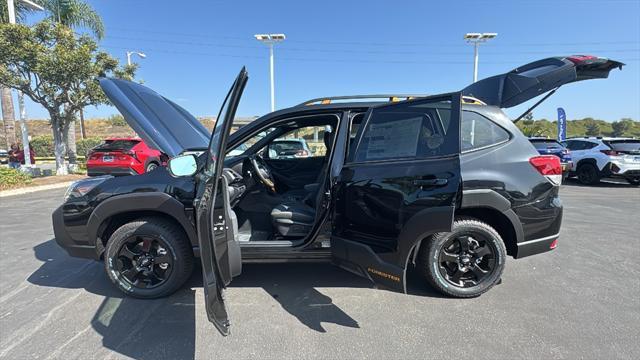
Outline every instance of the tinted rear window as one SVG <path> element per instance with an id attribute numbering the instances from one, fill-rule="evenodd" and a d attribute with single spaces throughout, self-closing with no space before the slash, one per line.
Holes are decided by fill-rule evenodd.
<path id="1" fill-rule="evenodd" d="M 640 140 L 609 140 L 611 141 L 607 141 L 607 143 L 613 150 L 620 151 L 631 151 L 635 152 L 640 151 Z"/>
<path id="2" fill-rule="evenodd" d="M 555 148 L 561 147 L 561 144 L 556 141 L 552 140 L 544 140 L 530 139 L 531 143 L 533 144 L 536 149 L 540 149 Z"/>
<path id="3" fill-rule="evenodd" d="M 430 101 L 424 102 L 413 102 L 382 107 L 373 109 L 366 125 L 355 156 L 355 162 L 409 158 L 424 158 L 454 154 L 459 151 L 459 131 L 448 131 L 451 126 L 451 106 L 450 102 Z"/>
<path id="4" fill-rule="evenodd" d="M 139 143 L 139 140 L 106 140 L 105 142 L 94 149 L 94 150 L 103 151 L 125 150 L 129 150 L 137 144 Z"/>

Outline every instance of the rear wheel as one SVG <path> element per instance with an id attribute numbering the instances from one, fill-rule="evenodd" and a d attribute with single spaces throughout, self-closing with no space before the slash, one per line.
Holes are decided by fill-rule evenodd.
<path id="1" fill-rule="evenodd" d="M 627 180 L 631 185 L 635 185 L 636 186 L 640 185 L 640 178 L 627 178 Z"/>
<path id="2" fill-rule="evenodd" d="M 588 164 L 581 164 L 577 170 L 577 177 L 579 181 L 583 184 L 588 185 L 592 185 L 597 184 L 600 180 L 599 172 L 597 168 L 592 164 L 586 163 Z"/>
<path id="3" fill-rule="evenodd" d="M 144 218 L 124 224 L 114 232 L 107 243 L 105 251 L 105 267 L 110 280 L 124 293 L 131 296 L 141 298 L 156 298 L 165 296 L 174 292 L 182 286 L 190 276 L 193 269 L 193 253 L 185 234 L 178 226 L 158 218 Z"/>
<path id="4" fill-rule="evenodd" d="M 148 172 L 155 170 L 158 166 L 158 164 L 154 162 L 151 162 L 146 166 L 145 171 Z"/>
<path id="5" fill-rule="evenodd" d="M 492 288 L 500 279 L 505 266 L 506 252 L 504 244 L 500 236 L 495 229 L 485 223 L 473 218 L 460 218 L 455 221 L 451 232 L 435 234 L 425 243 L 421 246 L 418 265 L 423 276 L 431 285 L 444 294 L 455 297 L 466 298 L 478 296 Z"/>

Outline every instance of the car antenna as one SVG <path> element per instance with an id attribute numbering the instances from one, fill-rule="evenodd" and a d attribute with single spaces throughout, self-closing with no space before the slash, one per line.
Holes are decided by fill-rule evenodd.
<path id="1" fill-rule="evenodd" d="M 556 87 L 548 93 L 541 99 L 532 106 L 529 108 L 517 118 L 513 121 L 514 124 L 521 120 L 521 119 L 529 113 L 543 102 L 557 91 L 559 87 Z"/>

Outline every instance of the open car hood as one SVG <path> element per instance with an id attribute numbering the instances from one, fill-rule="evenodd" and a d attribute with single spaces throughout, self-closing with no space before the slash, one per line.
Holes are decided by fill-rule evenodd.
<path id="1" fill-rule="evenodd" d="M 607 78 L 611 70 L 615 68 L 622 68 L 623 63 L 607 59 L 591 56 L 575 55 L 566 57 L 554 57 L 540 60 L 524 65 L 504 74 L 491 77 L 473 83 L 462 90 L 463 95 L 476 98 L 487 104 L 505 108 L 516 106 L 546 92 L 568 83 L 592 79 Z"/>
<path id="2" fill-rule="evenodd" d="M 187 150 L 206 149 L 209 143 L 210 133 L 196 118 L 181 107 L 152 90 L 139 84 L 129 81 L 111 78 L 100 78 L 100 84 L 106 95 L 121 113 L 127 122 L 146 143 L 151 147 L 161 151 L 171 157 L 175 156 Z"/>

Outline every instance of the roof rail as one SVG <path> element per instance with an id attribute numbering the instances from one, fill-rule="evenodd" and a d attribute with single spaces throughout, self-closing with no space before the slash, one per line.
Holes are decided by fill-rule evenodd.
<path id="1" fill-rule="evenodd" d="M 321 104 L 324 105 L 330 104 L 334 101 L 362 100 L 381 99 L 385 99 L 390 102 L 395 102 L 420 98 L 427 97 L 430 95 L 422 94 L 376 94 L 374 95 L 358 95 L 338 96 L 315 98 L 296 105 L 295 107 Z M 482 105 L 487 105 L 479 99 L 469 96 L 463 96 L 463 103 L 467 104 Z"/>
<path id="2" fill-rule="evenodd" d="M 303 106 L 319 104 L 330 104 L 334 101 L 353 100 L 362 100 L 381 99 L 385 99 L 390 102 L 413 99 L 414 98 L 426 97 L 430 95 L 422 94 L 375 94 L 373 95 L 358 95 L 338 96 L 324 97 L 311 99 L 297 105 L 295 106 Z"/>

